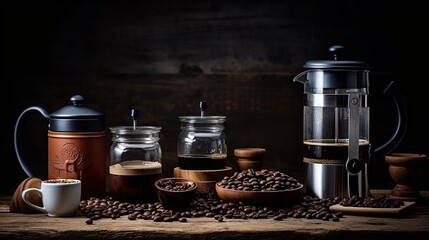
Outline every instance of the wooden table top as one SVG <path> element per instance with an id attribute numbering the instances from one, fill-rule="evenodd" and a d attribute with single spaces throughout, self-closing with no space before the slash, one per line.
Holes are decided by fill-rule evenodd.
<path id="1" fill-rule="evenodd" d="M 0 195 L 0 239 L 101 239 L 105 238 L 126 239 L 142 238 L 147 239 L 240 239 L 305 239 L 312 238 L 335 239 L 380 239 L 404 237 L 411 239 L 427 239 L 429 235 L 429 192 L 421 192 L 425 200 L 417 204 L 406 214 L 388 217 L 372 216 L 346 215 L 337 222 L 300 218 L 288 218 L 278 221 L 271 219 L 229 219 L 219 222 L 213 218 L 204 217 L 194 218 L 188 218 L 188 222 L 157 222 L 139 219 L 131 221 L 124 217 L 113 219 L 108 218 L 97 220 L 91 225 L 86 224 L 86 217 L 77 217 L 61 218 L 49 217 L 45 214 L 31 214 L 9 213 L 9 204 L 12 196 Z M 372 190 L 371 192 L 374 196 L 381 195 L 387 195 L 390 191 L 382 190 Z"/>

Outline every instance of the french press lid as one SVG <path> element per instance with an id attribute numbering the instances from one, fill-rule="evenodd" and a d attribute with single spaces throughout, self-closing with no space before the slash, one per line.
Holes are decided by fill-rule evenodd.
<path id="1" fill-rule="evenodd" d="M 329 47 L 329 52 L 333 54 L 333 60 L 310 60 L 306 62 L 305 61 L 304 68 L 311 69 L 336 69 L 357 70 L 369 70 L 369 67 L 367 63 L 362 61 L 339 60 L 340 54 L 341 56 L 345 48 L 342 46 L 337 45 Z"/>
<path id="2" fill-rule="evenodd" d="M 67 132 L 96 132 L 105 130 L 105 115 L 97 110 L 84 106 L 84 98 L 80 95 L 75 95 L 70 98 L 72 104 L 59 109 L 51 114 L 50 117 L 49 129 L 52 131 Z"/>
<path id="3" fill-rule="evenodd" d="M 329 52 L 333 54 L 333 60 L 310 60 L 306 61 L 303 67 L 308 69 L 307 76 L 309 87 L 338 88 L 364 88 L 368 87 L 368 79 L 369 65 L 365 62 L 361 61 L 339 60 L 344 50 L 343 46 L 336 45 L 329 48 Z"/>

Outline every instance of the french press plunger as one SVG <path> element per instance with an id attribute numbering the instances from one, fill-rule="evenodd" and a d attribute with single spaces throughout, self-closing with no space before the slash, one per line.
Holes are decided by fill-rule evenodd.
<path id="1" fill-rule="evenodd" d="M 365 197 L 369 195 L 368 172 L 368 164 L 371 157 L 377 152 L 386 154 L 392 151 L 402 139 L 406 126 L 406 115 L 405 106 L 399 93 L 391 81 L 386 88 L 384 92 L 392 94 L 397 109 L 398 119 L 395 134 L 384 144 L 373 151 L 370 142 L 370 110 L 368 102 L 369 92 L 369 67 L 367 63 L 360 61 L 349 61 L 337 59 L 343 50 L 343 46 L 332 46 L 329 50 L 334 56 L 334 60 L 309 60 L 304 65 L 305 71 L 297 75 L 293 80 L 304 84 L 303 135 L 303 149 L 304 175 L 307 194 L 316 196 L 320 198 L 356 196 Z"/>

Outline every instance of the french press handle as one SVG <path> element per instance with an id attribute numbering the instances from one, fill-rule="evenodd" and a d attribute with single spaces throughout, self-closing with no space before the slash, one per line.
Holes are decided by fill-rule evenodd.
<path id="1" fill-rule="evenodd" d="M 362 186 L 359 182 L 359 175 L 361 175 L 364 167 L 364 162 L 360 159 L 359 152 L 359 113 L 360 99 L 358 94 L 349 94 L 349 119 L 349 133 L 348 154 L 348 158 L 346 164 L 347 175 L 348 183 L 348 195 L 351 197 L 355 195 L 362 197 L 366 196 L 366 186 Z"/>
<path id="2" fill-rule="evenodd" d="M 375 149 L 371 154 L 373 160 L 372 162 L 374 165 L 377 154 L 382 156 L 386 155 L 390 153 L 399 145 L 403 138 L 406 132 L 408 124 L 408 116 L 406 104 L 402 95 L 396 85 L 392 81 L 388 83 L 382 93 L 389 95 L 393 98 L 395 105 L 397 117 L 396 127 L 393 133 L 389 139 L 383 144 Z"/>

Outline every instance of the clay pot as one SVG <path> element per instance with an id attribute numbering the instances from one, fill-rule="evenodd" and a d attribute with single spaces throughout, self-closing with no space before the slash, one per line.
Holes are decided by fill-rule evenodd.
<path id="1" fill-rule="evenodd" d="M 422 154 L 406 153 L 394 153 L 385 156 L 385 160 L 389 165 L 389 172 L 396 185 L 391 192 L 391 197 L 397 199 L 412 201 L 417 201 L 423 198 L 419 192 L 418 185 L 422 175 L 423 164 L 424 164 L 428 161 L 428 157 Z"/>
<path id="2" fill-rule="evenodd" d="M 41 184 L 42 180 L 38 178 L 33 177 L 29 177 L 22 181 L 15 191 L 15 192 L 12 197 L 10 205 L 10 212 L 13 213 L 25 213 L 27 214 L 42 213 L 42 212 L 30 206 L 26 203 L 24 201 L 22 198 L 22 193 L 25 189 L 32 188 L 41 188 Z M 35 192 L 31 192 L 27 194 L 27 199 L 32 203 L 39 206 L 43 206 L 42 202 L 42 198 L 36 193 Z"/>

